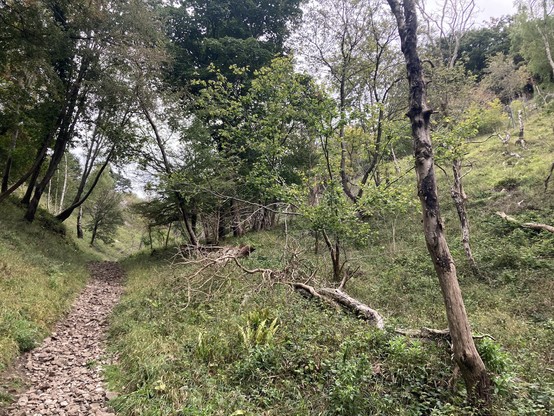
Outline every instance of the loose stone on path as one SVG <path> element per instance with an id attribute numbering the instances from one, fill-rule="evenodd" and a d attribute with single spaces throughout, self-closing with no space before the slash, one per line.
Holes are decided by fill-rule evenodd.
<path id="1" fill-rule="evenodd" d="M 38 416 L 57 415 L 62 416 L 85 415 L 110 416 L 114 415 L 107 404 L 108 398 L 114 396 L 106 391 L 102 377 L 101 368 L 105 361 L 104 343 L 108 317 L 119 299 L 122 292 L 121 280 L 123 272 L 117 263 L 104 262 L 90 264 L 91 280 L 75 302 L 69 315 L 59 322 L 50 336 L 44 340 L 43 344 L 22 357 L 18 365 L 22 371 L 28 390 L 18 396 L 15 402 L 1 414 L 19 416 Z"/>

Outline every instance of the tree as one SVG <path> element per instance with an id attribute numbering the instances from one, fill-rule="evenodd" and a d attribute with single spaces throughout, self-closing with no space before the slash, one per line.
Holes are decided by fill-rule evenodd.
<path id="1" fill-rule="evenodd" d="M 121 206 L 123 196 L 115 191 L 115 182 L 111 176 L 109 169 L 101 177 L 101 182 L 94 192 L 94 196 L 85 205 L 83 211 L 88 216 L 88 220 L 85 225 L 85 229 L 91 233 L 90 245 L 93 246 L 97 239 L 107 244 L 112 243 L 118 227 L 124 224 L 123 216 Z"/>
<path id="2" fill-rule="evenodd" d="M 3 20 L 9 23 L 6 27 L 16 34 L 5 37 L 14 41 L 8 44 L 7 56 L 17 56 L 24 47 L 31 51 L 42 51 L 36 68 L 29 69 L 30 79 L 49 78 L 45 88 L 41 83 L 32 83 L 30 96 L 37 99 L 43 112 L 40 121 L 41 130 L 35 144 L 36 155 L 31 167 L 16 183 L 4 191 L 0 199 L 4 198 L 28 180 L 27 192 L 21 201 L 27 206 L 25 217 L 29 222 L 33 220 L 40 201 L 66 152 L 87 119 L 94 119 L 100 112 L 100 108 L 108 91 L 116 92 L 105 86 L 124 85 L 130 61 L 139 65 L 159 46 L 152 22 L 152 7 L 138 0 L 129 2 L 111 2 L 108 6 L 102 2 L 52 2 L 40 1 L 13 5 L 3 2 L 0 10 Z M 31 16 L 35 32 L 29 32 L 21 16 Z M 14 58 L 8 62 L 16 65 L 19 61 Z M 50 148 L 52 152 L 48 159 L 46 150 Z M 47 162 L 46 168 L 41 167 Z"/>
<path id="3" fill-rule="evenodd" d="M 288 34 L 289 24 L 301 16 L 300 0 L 261 0 L 256 2 L 250 1 L 220 0 L 180 0 L 173 6 L 168 7 L 168 31 L 175 57 L 171 71 L 171 77 L 179 86 L 188 86 L 193 79 L 209 79 L 213 74 L 209 69 L 212 64 L 231 80 L 234 72 L 229 70 L 229 66 L 248 67 L 253 71 L 269 64 L 275 55 L 283 52 L 284 42 Z"/>
<path id="4" fill-rule="evenodd" d="M 484 76 L 481 83 L 486 88 L 491 91 L 505 104 L 510 104 L 515 99 L 523 95 L 524 88 L 531 77 L 525 65 L 516 65 L 510 55 L 497 54 L 488 59 L 488 64 L 484 71 Z"/>
<path id="5" fill-rule="evenodd" d="M 489 58 L 498 54 L 509 55 L 511 46 L 510 31 L 512 20 L 511 18 L 506 17 L 492 20 L 485 26 L 468 30 L 461 40 L 459 48 L 459 58 L 468 72 L 477 77 L 478 82 L 485 75 L 484 71 L 487 66 Z"/>
<path id="6" fill-rule="evenodd" d="M 554 70 L 553 45 L 554 40 L 553 36 L 554 30 L 554 2 L 551 0 L 519 0 L 518 5 L 519 10 L 517 14 L 514 35 L 516 45 L 519 45 L 522 56 L 526 59 L 530 68 L 533 72 L 541 75 L 546 79 L 554 82 Z"/>
<path id="7" fill-rule="evenodd" d="M 46 153 L 51 136 L 51 132 L 59 106 L 59 87 L 58 78 L 52 62 L 60 56 L 59 50 L 61 46 L 61 30 L 52 18 L 48 4 L 37 2 L 1 2 L 0 7 L 0 92 L 0 163 L 4 163 L 0 202 L 22 185 L 30 178 L 35 180 Z M 11 185 L 13 177 L 19 177 Z M 37 156 L 33 162 L 33 152 Z"/>
<path id="8" fill-rule="evenodd" d="M 351 0 L 329 0 L 310 4 L 306 11 L 303 24 L 297 31 L 296 37 L 297 51 L 302 61 L 317 69 L 317 76 L 321 77 L 321 67 L 325 70 L 324 74 L 332 92 L 336 94 L 339 117 L 337 122 L 338 141 L 341 149 L 339 174 L 343 190 L 352 202 L 356 202 L 362 197 L 364 187 L 371 175 L 375 173 L 388 146 L 384 143 L 384 124 L 399 114 L 399 109 L 390 98 L 395 98 L 400 80 L 398 56 L 394 51 L 397 34 L 390 19 L 379 12 L 379 3 L 372 0 L 355 1 Z M 363 131 L 363 151 L 357 155 L 363 160 L 348 160 L 349 153 L 347 133 L 350 125 L 356 129 Z"/>
<path id="9" fill-rule="evenodd" d="M 432 52 L 432 56 L 439 56 L 441 65 L 451 68 L 455 65 L 460 56 L 460 49 L 462 41 L 468 31 L 474 24 L 475 0 L 442 0 L 436 3 L 436 10 L 429 10 L 425 7 L 427 3 L 423 1 L 416 2 L 420 12 L 423 17 L 428 44 Z"/>
<path id="10" fill-rule="evenodd" d="M 491 398 L 491 381 L 484 364 L 475 346 L 457 277 L 455 264 L 445 239 L 443 222 L 441 218 L 434 167 L 433 147 L 430 136 L 430 121 L 432 112 L 426 102 L 426 84 L 423 74 L 423 68 L 418 52 L 417 25 L 417 16 L 415 0 L 387 0 L 393 14 L 397 21 L 402 50 L 406 63 L 410 95 L 408 116 L 411 120 L 416 172 L 418 184 L 418 191 L 423 213 L 423 224 L 426 243 L 438 277 L 445 305 L 450 335 L 452 340 L 453 357 L 459 368 L 466 385 L 468 397 L 471 403 L 481 407 L 489 407 Z"/>

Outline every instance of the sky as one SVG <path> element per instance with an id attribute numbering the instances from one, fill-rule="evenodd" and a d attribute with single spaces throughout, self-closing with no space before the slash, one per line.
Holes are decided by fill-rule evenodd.
<path id="1" fill-rule="evenodd" d="M 481 20 L 487 20 L 491 17 L 498 17 L 515 13 L 515 8 L 513 4 L 513 0 L 476 0 L 476 4 L 480 11 L 479 15 Z"/>

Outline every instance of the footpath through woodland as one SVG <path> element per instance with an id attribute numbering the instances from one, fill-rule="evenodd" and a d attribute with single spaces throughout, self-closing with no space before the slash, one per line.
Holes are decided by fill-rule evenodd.
<path id="1" fill-rule="evenodd" d="M 108 416 L 114 414 L 107 404 L 110 394 L 105 387 L 102 375 L 102 365 L 106 363 L 104 344 L 109 315 L 119 299 L 122 292 L 122 280 L 123 272 L 117 263 L 104 262 L 90 264 L 91 278 L 87 286 L 75 302 L 70 313 L 57 324 L 50 337 L 45 340 L 41 346 L 22 356 L 16 364 L 12 377 L 22 377 L 27 389 L 17 395 L 14 403 L 6 409 L 0 411 L 0 416 L 36 416 L 57 415 L 61 416 L 84 415 Z"/>

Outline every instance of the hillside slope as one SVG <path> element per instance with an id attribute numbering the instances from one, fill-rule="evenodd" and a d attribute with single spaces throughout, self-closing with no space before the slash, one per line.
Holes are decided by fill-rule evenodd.
<path id="1" fill-rule="evenodd" d="M 114 317 L 111 342 L 121 361 L 111 371 L 112 384 L 123 393 L 113 402 L 122 415 L 155 414 L 174 415 L 419 415 L 472 414 L 464 405 L 464 391 L 459 378 L 453 377 L 448 344 L 408 338 L 394 333 L 397 328 L 446 327 L 444 308 L 433 268 L 425 248 L 417 208 L 409 214 L 392 218 L 372 218 L 371 224 L 375 232 L 367 249 L 348 249 L 351 270 L 357 270 L 346 291 L 380 311 L 387 321 L 386 331 L 379 331 L 351 316 L 300 296 L 287 285 L 260 273 L 246 273 L 234 265 L 210 267 L 175 256 L 173 251 L 132 257 L 124 263 L 129 275 L 127 293 Z M 480 338 L 477 345 L 495 381 L 495 415 L 548 415 L 553 413 L 554 358 L 554 302 L 554 234 L 525 229 L 501 219 L 495 212 L 504 211 L 518 220 L 554 224 L 554 181 L 546 191 L 543 183 L 554 160 L 554 132 L 548 115 L 534 114 L 527 119 L 525 150 L 512 142 L 505 146 L 494 136 L 475 139 L 466 160 L 472 167 L 465 180 L 472 231 L 472 247 L 482 275 L 472 276 L 460 244 L 458 219 L 449 195 L 449 178 L 440 174 L 441 197 L 449 241 L 458 266 L 461 284 L 474 333 L 488 335 Z M 288 270 L 285 280 L 311 278 L 314 285 L 323 284 L 330 271 L 323 244 L 314 255 L 314 239 L 288 219 L 287 226 L 273 232 L 252 234 L 227 244 L 252 244 L 257 250 L 242 263 L 247 269 Z M 407 167 L 413 162 L 409 158 L 402 163 Z M 405 180 L 415 184 L 415 178 L 407 176 Z"/>
<path id="2" fill-rule="evenodd" d="M 84 254 L 69 237 L 65 236 L 65 227 L 56 223 L 51 216 L 43 213 L 32 225 L 22 219 L 23 212 L 16 202 L 8 201 L 0 205 L 0 371 L 4 370 L 14 357 L 18 354 L 32 349 L 46 336 L 53 325 L 70 307 L 74 298 L 83 287 L 88 276 L 87 262 L 96 259 L 92 254 Z M 0 388 L 0 401 L 9 399 L 7 392 L 12 386 L 3 384 Z"/>

